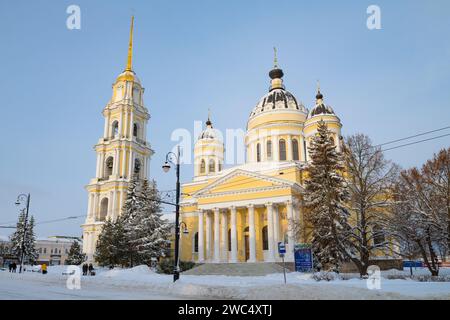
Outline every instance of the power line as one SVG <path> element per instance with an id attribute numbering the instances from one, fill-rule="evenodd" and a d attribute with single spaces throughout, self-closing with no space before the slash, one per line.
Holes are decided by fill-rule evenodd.
<path id="1" fill-rule="evenodd" d="M 385 149 L 381 150 L 382 152 L 396 149 L 412 145 L 424 142 L 441 138 L 448 136 L 450 136 L 450 134 L 446 134 L 444 135 L 438 136 L 430 138 L 417 141 L 401 145 Z"/>
<path id="2" fill-rule="evenodd" d="M 417 137 L 441 131 L 448 129 L 450 129 L 450 126 L 446 126 L 448 127 L 445 127 L 429 131 L 417 134 L 403 138 L 398 139 L 379 144 L 372 147 L 375 148 L 390 144 L 402 141 L 411 139 Z"/>

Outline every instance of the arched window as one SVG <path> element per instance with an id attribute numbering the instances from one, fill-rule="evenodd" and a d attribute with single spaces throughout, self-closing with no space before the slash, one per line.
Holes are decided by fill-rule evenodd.
<path id="1" fill-rule="evenodd" d="M 256 154 L 257 162 L 261 162 L 261 148 L 260 143 L 257 143 L 256 148 Z"/>
<path id="2" fill-rule="evenodd" d="M 293 139 L 292 142 L 292 156 L 293 160 L 298 161 L 299 159 L 299 146 L 298 141 L 297 139 Z"/>
<path id="3" fill-rule="evenodd" d="M 200 174 L 204 174 L 206 169 L 206 166 L 205 161 L 206 160 L 202 159 L 200 165 Z"/>
<path id="4" fill-rule="evenodd" d="M 210 159 L 209 162 L 209 171 L 210 173 L 214 173 L 215 171 L 215 161 L 212 159 Z"/>
<path id="5" fill-rule="evenodd" d="M 134 172 L 135 174 L 139 174 L 141 169 L 141 161 L 139 159 L 135 159 L 134 168 Z"/>
<path id="6" fill-rule="evenodd" d="M 112 156 L 110 157 L 108 157 L 105 163 L 104 176 L 105 179 L 108 179 L 110 175 L 112 175 L 113 172 L 114 160 Z"/>
<path id="7" fill-rule="evenodd" d="M 111 136 L 114 138 L 118 136 L 119 132 L 119 124 L 117 120 L 112 123 L 112 129 Z"/>
<path id="8" fill-rule="evenodd" d="M 100 210 L 99 221 L 105 221 L 108 213 L 108 198 L 103 198 L 101 202 Z"/>
<path id="9" fill-rule="evenodd" d="M 199 244 L 198 231 L 196 234 L 195 232 L 194 239 L 193 252 L 196 253 L 200 252 L 199 251 Z"/>
<path id="10" fill-rule="evenodd" d="M 223 170 L 222 169 L 223 166 L 221 161 L 219 161 L 218 166 L 218 170 L 219 172 Z"/>
<path id="11" fill-rule="evenodd" d="M 135 122 L 133 126 L 133 135 L 134 137 L 138 137 L 138 126 Z"/>
<path id="12" fill-rule="evenodd" d="M 263 246 L 263 250 L 269 250 L 268 232 L 268 227 L 266 226 L 265 225 L 262 229 L 262 234 Z"/>
<path id="13" fill-rule="evenodd" d="M 273 141 L 269 140 L 267 142 L 267 159 L 270 160 L 272 159 L 272 142 Z"/>
<path id="14" fill-rule="evenodd" d="M 286 161 L 286 141 L 284 139 L 280 139 L 279 142 L 279 160 L 282 161 Z"/>

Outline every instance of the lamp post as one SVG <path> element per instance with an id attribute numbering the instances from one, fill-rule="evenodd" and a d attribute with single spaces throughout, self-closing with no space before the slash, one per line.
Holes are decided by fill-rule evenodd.
<path id="1" fill-rule="evenodd" d="M 180 230 L 179 212 L 180 204 L 179 206 L 180 198 L 180 146 L 177 146 L 177 152 L 176 154 L 172 152 L 167 153 L 165 163 L 162 167 L 164 172 L 168 172 L 171 168 L 170 164 L 176 165 L 176 201 L 175 205 L 176 209 L 175 211 L 176 215 L 175 220 L 175 246 L 174 269 L 174 276 L 173 281 L 176 282 L 179 278 L 180 274 L 179 265 L 179 252 Z"/>
<path id="2" fill-rule="evenodd" d="M 17 199 L 15 203 L 16 205 L 17 206 L 26 201 L 25 219 L 24 220 L 22 245 L 21 252 L 21 263 L 19 273 L 22 273 L 24 260 L 25 254 L 25 245 L 27 230 L 27 226 L 29 210 L 30 198 L 30 194 L 20 194 Z"/>

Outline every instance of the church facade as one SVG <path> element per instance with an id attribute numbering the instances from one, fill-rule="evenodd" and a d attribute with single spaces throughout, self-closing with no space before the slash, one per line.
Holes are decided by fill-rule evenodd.
<path id="1" fill-rule="evenodd" d="M 94 148 L 97 155 L 96 172 L 95 176 L 86 187 L 88 194 L 88 203 L 87 216 L 85 222 L 82 226 L 83 230 L 83 252 L 87 254 L 88 261 L 93 261 L 97 240 L 106 219 L 116 219 L 121 213 L 130 179 L 135 173 L 141 178 L 147 177 L 149 173 L 149 164 L 153 151 L 146 139 L 146 128 L 150 117 L 148 109 L 145 107 L 143 99 L 144 89 L 132 68 L 133 48 L 133 35 L 134 17 L 131 24 L 128 54 L 126 68 L 117 78 L 112 87 L 113 91 L 111 99 L 104 108 L 102 114 L 104 118 L 104 130 L 103 135 L 98 141 Z"/>
<path id="2" fill-rule="evenodd" d="M 269 92 L 263 96 L 250 113 L 245 138 L 246 160 L 244 164 L 224 169 L 223 164 L 225 148 L 210 118 L 206 123 L 206 127 L 197 140 L 194 150 L 194 180 L 182 185 L 182 219 L 190 233 L 181 235 L 181 260 L 207 263 L 279 262 L 278 242 L 286 243 L 286 261 L 294 261 L 294 244 L 307 242 L 307 234 L 294 230 L 293 225 L 303 224 L 304 219 L 302 209 L 303 181 L 305 177 L 305 165 L 309 160 L 308 147 L 312 137 L 316 134 L 319 120 L 323 120 L 328 126 L 337 150 L 341 151 L 341 121 L 332 108 L 324 103 L 324 98 L 318 87 L 315 105 L 309 110 L 297 100 L 293 94 L 286 90 L 283 81 L 283 73 L 275 58 L 275 65 L 269 74 L 271 82 Z"/>

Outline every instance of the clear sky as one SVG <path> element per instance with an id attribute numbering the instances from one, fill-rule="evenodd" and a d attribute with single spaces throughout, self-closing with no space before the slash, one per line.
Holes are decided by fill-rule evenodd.
<path id="1" fill-rule="evenodd" d="M 38 222 L 86 214 L 87 194 L 84 187 L 94 175 L 96 160 L 93 146 L 102 135 L 104 122 L 101 112 L 111 95 L 111 84 L 125 67 L 130 17 L 135 14 L 134 69 L 146 88 L 145 100 L 152 117 L 148 129 L 148 139 L 156 152 L 152 160 L 150 174 L 158 182 L 160 189 L 174 189 L 174 174 L 163 174 L 161 168 L 165 154 L 176 144 L 170 139 L 172 131 L 178 128 L 193 130 L 194 121 L 206 120 L 208 107 L 212 109 L 212 119 L 216 128 L 245 128 L 249 113 L 269 87 L 268 72 L 272 66 L 274 45 L 278 48 L 279 65 L 285 70 L 285 87 L 310 109 L 314 101 L 316 80 L 320 79 L 323 94 L 343 122 L 343 135 L 363 132 L 379 143 L 450 125 L 450 2 L 446 0 L 420 1 L 364 1 L 249 1 L 184 1 L 26 1 L 2 1 L 0 5 L 1 65 L 3 75 L 0 79 L 1 96 L 0 159 L 0 223 L 17 220 L 18 209 L 13 205 L 18 193 L 32 193 L 31 210 Z M 440 149 L 450 145 L 450 136 L 441 139 L 386 152 L 387 157 L 406 167 L 420 165 Z M 83 219 L 38 225 L 38 236 L 62 235 L 80 236 Z M 372 4 L 380 5 L 382 30 L 368 30 L 366 8 Z M 81 7 L 81 30 L 68 30 L 66 9 L 71 3 Z M 182 181 L 191 180 L 193 168 L 187 165 L 182 168 Z M 0 229 L 0 234 L 9 235 L 8 229 Z"/>

